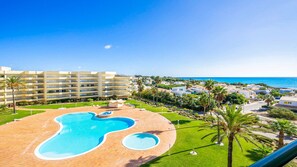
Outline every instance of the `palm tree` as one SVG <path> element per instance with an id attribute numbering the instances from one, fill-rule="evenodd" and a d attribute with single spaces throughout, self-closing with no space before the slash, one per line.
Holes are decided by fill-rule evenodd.
<path id="1" fill-rule="evenodd" d="M 212 80 L 207 80 L 205 83 L 204 87 L 207 89 L 209 94 L 210 94 L 214 87 L 214 83 L 216 83 Z"/>
<path id="2" fill-rule="evenodd" d="M 219 110 L 218 113 L 222 118 L 221 124 L 223 133 L 221 137 L 223 138 L 226 137 L 228 138 L 228 167 L 232 167 L 233 151 L 233 144 L 234 138 L 238 145 L 242 151 L 242 147 L 239 141 L 238 137 L 242 137 L 243 138 L 247 141 L 254 143 L 250 137 L 251 135 L 250 136 L 251 133 L 249 129 L 255 121 L 256 117 L 250 113 L 246 114 L 241 113 L 242 109 L 240 108 L 238 108 L 238 110 L 236 105 L 231 105 L 233 106 L 226 106 L 226 109 L 222 110 Z M 201 139 L 203 139 L 208 136 L 215 134 L 217 132 L 213 132 L 211 133 L 206 135 Z M 218 137 L 216 134 L 211 140 L 212 142 L 216 140 Z"/>
<path id="3" fill-rule="evenodd" d="M 138 88 L 138 92 L 142 92 L 144 88 L 143 85 L 143 81 L 142 80 L 138 78 L 137 82 Z"/>
<path id="4" fill-rule="evenodd" d="M 186 89 L 193 87 L 192 86 L 191 82 L 187 82 L 186 85 Z"/>
<path id="5" fill-rule="evenodd" d="M 12 90 L 13 107 L 13 113 L 16 114 L 16 110 L 15 106 L 16 108 L 15 97 L 15 91 L 18 90 L 20 90 L 18 89 L 25 86 L 25 83 L 21 80 L 21 76 L 10 76 L 12 77 L 8 77 L 5 81 L 5 87 Z"/>
<path id="6" fill-rule="evenodd" d="M 207 80 L 205 83 L 204 87 L 208 90 L 209 100 L 209 105 L 211 102 L 211 91 L 212 91 L 214 87 L 214 83 L 216 83 L 212 80 Z"/>
<path id="7" fill-rule="evenodd" d="M 262 158 L 263 158 L 270 154 L 273 150 L 270 146 L 266 146 L 266 145 L 262 143 L 259 147 L 258 145 L 257 148 L 254 148 L 253 151 Z"/>
<path id="8" fill-rule="evenodd" d="M 210 105 L 209 102 L 209 95 L 205 93 L 203 93 L 199 98 L 199 105 L 203 107 L 204 115 L 205 117 L 207 107 Z"/>
<path id="9" fill-rule="evenodd" d="M 153 102 L 155 102 L 155 97 L 158 92 L 158 89 L 156 87 L 152 87 L 151 90 L 153 97 Z"/>
<path id="10" fill-rule="evenodd" d="M 267 104 L 267 106 L 271 106 L 269 105 L 276 99 L 271 95 L 268 94 L 264 96 L 264 99 Z"/>
<path id="11" fill-rule="evenodd" d="M 274 131 L 278 131 L 279 132 L 278 139 L 279 137 L 278 142 L 278 148 L 280 148 L 284 146 L 284 141 L 285 133 L 290 136 L 294 134 L 296 134 L 297 130 L 297 127 L 289 121 L 287 120 L 281 119 L 277 119 L 277 121 L 272 123 L 271 126 L 271 127 Z"/>
<path id="12" fill-rule="evenodd" d="M 225 99 L 228 94 L 227 90 L 223 87 L 221 86 L 217 86 L 213 88 L 212 92 L 214 95 L 214 99 L 215 99 L 217 103 L 217 107 L 220 108 L 221 108 L 221 105 L 222 103 Z"/>
<path id="13" fill-rule="evenodd" d="M 223 101 L 226 97 L 228 93 L 226 89 L 224 87 L 220 86 L 215 86 L 217 87 L 214 87 L 213 91 L 212 91 L 214 95 L 214 99 L 215 99 L 217 103 L 216 103 L 218 108 L 220 109 L 221 107 L 221 105 Z M 217 117 L 217 131 L 218 139 L 217 144 L 220 145 L 221 145 L 222 139 L 221 141 L 220 132 L 220 116 L 217 114 L 216 113 Z"/>

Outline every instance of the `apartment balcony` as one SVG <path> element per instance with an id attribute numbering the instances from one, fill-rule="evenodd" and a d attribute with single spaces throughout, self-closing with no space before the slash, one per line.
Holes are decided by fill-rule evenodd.
<path id="1" fill-rule="evenodd" d="M 296 140 L 292 142 L 278 150 L 272 153 L 266 157 L 258 161 L 250 166 L 251 167 L 282 167 L 284 166 L 295 158 L 297 157 L 297 140 Z"/>
<path id="2" fill-rule="evenodd" d="M 70 83 L 68 82 L 46 82 L 46 85 L 63 85 L 61 84 L 67 85 Z"/>
<path id="3" fill-rule="evenodd" d="M 58 80 L 56 79 L 61 80 L 62 79 L 67 80 L 71 77 L 68 76 L 46 76 L 46 78 L 44 79 L 49 80 Z"/>

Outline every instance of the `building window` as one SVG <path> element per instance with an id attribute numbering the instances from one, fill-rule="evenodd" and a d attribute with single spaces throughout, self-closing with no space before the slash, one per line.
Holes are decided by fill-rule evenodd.
<path id="1" fill-rule="evenodd" d="M 289 102 L 285 101 L 284 104 L 286 104 L 291 105 L 292 103 L 293 102 Z"/>

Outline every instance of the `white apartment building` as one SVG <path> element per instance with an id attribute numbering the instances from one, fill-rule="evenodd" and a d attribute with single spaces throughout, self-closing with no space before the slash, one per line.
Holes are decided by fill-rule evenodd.
<path id="1" fill-rule="evenodd" d="M 8 67 L 0 67 L 0 84 L 3 85 L 7 78 L 11 76 L 21 76 L 21 79 L 25 82 L 25 86 L 16 91 L 16 102 L 27 101 L 25 102 L 36 101 L 40 101 L 44 102 L 53 100 L 72 99 L 97 98 L 116 96 L 119 97 L 128 97 L 130 94 L 130 76 L 118 75 L 114 72 L 95 72 L 85 71 L 75 72 L 53 71 L 13 71 Z M 0 104 L 8 104 L 12 103 L 12 93 L 10 89 L 0 87 Z"/>
<path id="2" fill-rule="evenodd" d="M 279 102 L 279 104 L 284 106 L 291 107 L 297 107 L 297 96 L 285 96 L 281 97 L 281 98 Z"/>
<path id="3" fill-rule="evenodd" d="M 191 92 L 187 90 L 185 86 L 181 87 L 173 87 L 171 90 L 172 93 L 177 96 L 181 96 L 185 94 L 191 94 Z"/>

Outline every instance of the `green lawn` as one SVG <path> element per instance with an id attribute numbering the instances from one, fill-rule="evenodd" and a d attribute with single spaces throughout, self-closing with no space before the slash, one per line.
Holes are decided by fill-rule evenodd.
<path id="1" fill-rule="evenodd" d="M 143 108 L 150 111 L 155 112 L 168 112 L 168 108 L 164 107 L 155 107 L 147 104 L 141 101 L 139 101 L 132 99 L 130 99 L 125 102 L 133 105 L 137 108 Z"/>
<path id="2" fill-rule="evenodd" d="M 2 125 L 8 122 L 14 121 L 14 119 L 19 119 L 24 117 L 29 116 L 31 115 L 31 111 L 29 110 L 17 110 L 17 114 L 12 114 L 12 111 L 0 112 L 0 125 Z M 32 115 L 44 112 L 45 111 L 39 110 L 32 110 Z"/>
<path id="3" fill-rule="evenodd" d="M 165 117 L 173 123 L 174 123 L 177 130 L 177 137 L 176 141 L 174 145 L 170 150 L 154 160 L 142 166 L 169 166 L 167 167 L 176 166 L 182 166 L 186 167 L 191 166 L 200 166 L 204 167 L 209 166 L 214 167 L 227 166 L 227 146 L 226 139 L 224 142 L 225 146 L 218 146 L 209 141 L 211 137 L 201 140 L 203 136 L 214 131 L 209 129 L 202 131 L 198 131 L 199 126 L 203 124 L 203 121 L 193 120 L 175 113 L 162 113 L 161 115 Z M 245 141 L 241 138 L 241 143 L 244 149 L 242 153 L 237 143 L 234 143 L 233 162 L 233 166 L 248 166 L 260 158 L 255 156 L 251 150 L 256 147 L 254 145 Z M 144 107 L 140 107 L 148 110 L 153 109 L 152 112 L 160 112 L 159 109 L 147 105 Z M 193 149 L 199 154 L 197 156 L 193 156 L 188 153 Z M 132 100 L 134 104 L 138 103 L 139 105 L 143 105 L 143 103 L 135 100 Z M 178 129 L 177 120 L 179 120 L 179 127 Z M 143 161 L 144 160 L 150 157 L 143 157 Z"/>
<path id="4" fill-rule="evenodd" d="M 95 101 L 93 102 L 85 102 L 69 103 L 61 103 L 55 104 L 41 105 L 37 105 L 25 106 L 22 108 L 37 109 L 50 109 L 67 108 L 71 108 L 78 107 L 89 106 L 96 105 L 105 106 L 109 103 L 105 101 Z"/>

